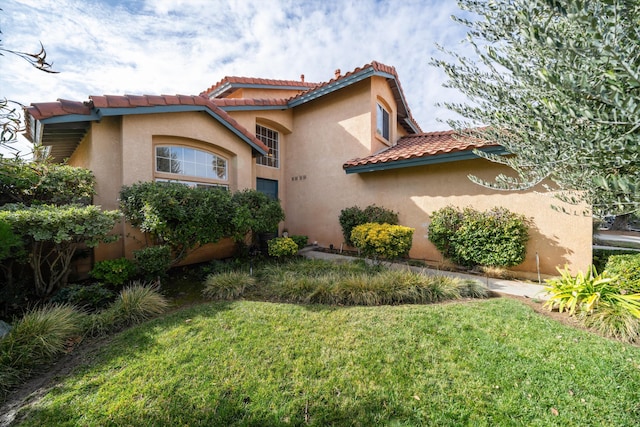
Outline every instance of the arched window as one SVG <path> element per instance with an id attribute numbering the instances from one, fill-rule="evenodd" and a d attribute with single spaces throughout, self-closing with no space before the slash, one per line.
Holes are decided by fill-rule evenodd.
<path id="1" fill-rule="evenodd" d="M 208 180 L 217 181 L 228 181 L 228 163 L 226 159 L 218 155 L 189 147 L 161 145 L 155 147 L 156 173 L 176 175 L 176 181 L 187 183 L 193 182 L 193 186 L 198 184 L 197 179 L 206 179 L 205 186 Z"/>

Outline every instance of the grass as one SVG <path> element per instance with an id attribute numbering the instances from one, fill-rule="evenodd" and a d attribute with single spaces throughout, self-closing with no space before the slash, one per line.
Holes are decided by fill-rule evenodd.
<path id="1" fill-rule="evenodd" d="M 23 412 L 23 425 L 51 426 L 72 425 L 145 425 L 234 426 L 325 425 L 461 426 L 525 425 L 530 426 L 638 425 L 640 417 L 640 348 L 600 338 L 585 331 L 573 329 L 538 314 L 527 306 L 509 298 L 426 306 L 336 307 L 245 301 L 205 304 L 185 309 L 125 331 L 91 358 L 92 362 L 58 384 L 38 402 Z"/>

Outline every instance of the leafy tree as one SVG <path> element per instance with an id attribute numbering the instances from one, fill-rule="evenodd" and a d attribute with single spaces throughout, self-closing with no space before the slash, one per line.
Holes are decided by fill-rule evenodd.
<path id="1" fill-rule="evenodd" d="M 462 120 L 450 120 L 449 124 L 468 137 L 499 143 L 515 156 L 479 155 L 512 168 L 518 177 L 502 174 L 490 183 L 473 176 L 474 182 L 500 189 L 525 189 L 546 182 L 549 190 L 558 190 L 560 199 L 576 203 L 583 201 L 593 206 L 594 212 L 622 214 L 640 210 L 640 48 L 640 2 L 626 0 L 461 0 L 459 4 L 465 15 L 453 18 L 468 27 L 468 40 L 477 57 L 472 58 L 441 49 L 453 58 L 452 63 L 441 60 L 431 61 L 448 75 L 448 87 L 456 88 L 469 97 L 469 103 L 447 103 L 443 105 L 463 116 Z"/>
<path id="2" fill-rule="evenodd" d="M 224 190 L 196 188 L 190 188 L 180 183 L 152 182 L 145 182 L 122 187 L 120 194 L 120 206 L 125 218 L 134 226 L 153 237 L 153 244 L 165 244 L 170 246 L 176 263 L 185 258 L 192 249 L 199 245 L 216 242 L 224 237 L 231 236 L 233 232 L 233 207 L 230 194 Z"/>
<path id="3" fill-rule="evenodd" d="M 119 211 L 103 211 L 97 206 L 66 205 L 62 206 L 48 205 L 34 205 L 30 207 L 18 204 L 4 206 L 0 212 L 0 221 L 4 221 L 10 224 L 14 233 L 22 237 L 29 249 L 29 263 L 34 273 L 35 290 L 38 296 L 47 296 L 60 286 L 66 284 L 70 271 L 70 266 L 73 256 L 78 248 L 82 245 L 94 247 L 101 243 L 115 240 L 116 236 L 108 236 L 120 216 Z"/>
<path id="4" fill-rule="evenodd" d="M 94 194 L 95 178 L 92 172 L 87 169 L 65 165 L 55 164 L 45 161 L 28 162 L 20 158 L 4 159 L 0 166 L 0 206 L 9 203 L 22 203 L 26 205 L 37 204 L 53 204 L 57 205 L 70 204 L 89 204 Z"/>
<path id="5" fill-rule="evenodd" d="M 232 200 L 234 207 L 234 214 L 233 218 L 234 234 L 235 239 L 239 241 L 244 239 L 249 233 L 254 241 L 258 233 L 272 232 L 278 228 L 279 222 L 285 220 L 285 215 L 278 200 L 273 200 L 263 193 L 252 189 L 247 189 L 233 193 Z"/>

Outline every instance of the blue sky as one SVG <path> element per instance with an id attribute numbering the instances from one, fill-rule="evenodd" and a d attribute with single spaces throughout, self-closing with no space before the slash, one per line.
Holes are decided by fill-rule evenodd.
<path id="1" fill-rule="evenodd" d="M 46 74 L 31 68 L 21 59 L 8 55 L 1 57 L 0 96 L 26 104 L 64 99 L 85 100 L 91 95 L 114 94 L 198 94 L 227 75 L 298 80 L 303 73 L 306 81 L 321 82 L 331 79 L 336 69 L 346 72 L 375 60 L 395 67 L 414 117 L 425 131 L 448 129 L 447 125 L 436 120 L 451 118 L 452 114 L 434 103 L 462 99 L 457 92 L 442 87 L 445 77 L 442 72 L 429 65 L 430 57 L 442 55 L 436 50 L 436 43 L 458 51 L 464 50 L 465 28 L 450 19 L 451 14 L 460 14 L 455 0 L 149 0 L 3 0 L 0 15 L 3 47 L 32 52 L 43 43 L 58 74 Z"/>

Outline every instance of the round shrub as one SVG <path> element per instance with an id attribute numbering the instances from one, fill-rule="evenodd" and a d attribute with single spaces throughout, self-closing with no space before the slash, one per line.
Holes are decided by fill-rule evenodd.
<path id="1" fill-rule="evenodd" d="M 292 238 L 286 237 L 278 237 L 280 238 L 275 238 L 268 241 L 268 254 L 273 257 L 282 258 L 293 256 L 297 254 L 298 250 L 298 246 Z"/>
<path id="2" fill-rule="evenodd" d="M 61 289 L 50 301 L 54 303 L 66 303 L 93 311 L 106 307 L 114 298 L 115 294 L 100 283 L 96 283 L 89 285 L 84 285 L 74 284 Z"/>
<path id="3" fill-rule="evenodd" d="M 303 248 L 307 245 L 308 241 L 308 236 L 304 235 L 292 235 L 290 236 L 289 236 L 297 245 L 299 249 Z"/>
<path id="4" fill-rule="evenodd" d="M 143 278 L 150 281 L 166 277 L 168 271 L 172 264 L 172 259 L 171 248 L 167 245 L 149 247 L 139 250 L 133 252 L 136 263 Z"/>
<path id="5" fill-rule="evenodd" d="M 432 213 L 431 218 L 431 222 L 428 229 L 428 238 L 442 254 L 446 258 L 458 263 L 453 243 L 453 238 L 463 222 L 463 214 L 456 207 L 448 206 Z"/>
<path id="6" fill-rule="evenodd" d="M 351 239 L 355 245 L 367 256 L 374 258 L 394 259 L 403 256 L 407 255 L 412 246 L 413 228 L 397 225 L 371 223 L 367 223 L 355 227 L 352 231 L 351 235 Z"/>
<path id="7" fill-rule="evenodd" d="M 398 214 L 391 210 L 374 205 L 369 205 L 363 210 L 357 206 L 350 207 L 342 210 L 339 219 L 345 241 L 350 246 L 354 246 L 354 243 L 351 238 L 352 231 L 356 226 L 368 223 L 377 223 L 381 224 L 385 223 L 394 225 L 398 225 Z"/>
<path id="8" fill-rule="evenodd" d="M 98 261 L 90 272 L 90 276 L 105 283 L 118 286 L 122 285 L 135 276 L 137 269 L 134 262 L 126 258 L 118 258 L 120 259 Z"/>
<path id="9" fill-rule="evenodd" d="M 506 209 L 497 207 L 485 212 L 478 211 L 467 207 L 462 211 L 450 206 L 433 213 L 428 235 L 429 239 L 444 256 L 456 263 L 467 266 L 511 267 L 522 263 L 526 255 L 526 244 L 529 238 L 527 219 L 522 215 L 513 213 Z"/>

